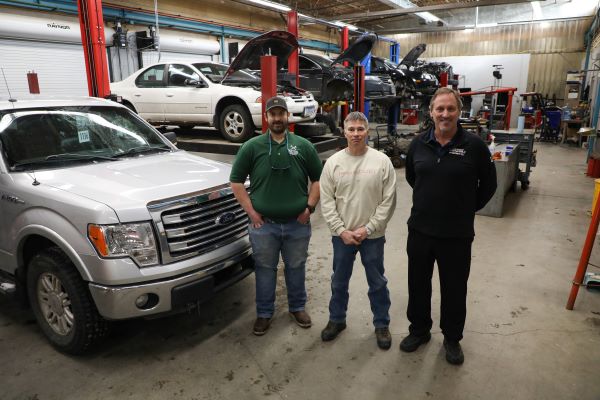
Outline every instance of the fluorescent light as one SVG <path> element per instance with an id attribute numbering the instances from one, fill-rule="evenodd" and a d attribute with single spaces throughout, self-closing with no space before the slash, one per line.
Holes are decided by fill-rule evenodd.
<path id="1" fill-rule="evenodd" d="M 265 0 L 246 0 L 248 1 L 252 3 L 253 3 L 267 7 L 286 12 L 291 10 L 291 8 L 281 4 Z"/>
<path id="2" fill-rule="evenodd" d="M 477 24 L 476 28 L 477 27 L 478 28 L 495 27 L 499 25 L 496 23 L 484 23 L 482 24 Z"/>
<path id="3" fill-rule="evenodd" d="M 535 1 L 531 3 L 531 4 L 533 11 L 533 18 L 536 19 L 543 19 L 543 16 L 541 8 L 539 1 Z"/>
<path id="4" fill-rule="evenodd" d="M 423 19 L 427 22 L 436 22 L 440 20 L 440 18 L 428 12 L 417 12 L 419 13 L 414 13 Z"/>
<path id="5" fill-rule="evenodd" d="M 333 25 L 334 24 L 340 27 L 346 27 L 350 30 L 353 31 L 357 31 L 359 28 L 353 25 L 345 23 L 341 21 L 333 21 Z"/>

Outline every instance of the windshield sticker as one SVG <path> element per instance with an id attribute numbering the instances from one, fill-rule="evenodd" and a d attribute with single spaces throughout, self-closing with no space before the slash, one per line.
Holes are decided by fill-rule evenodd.
<path id="1" fill-rule="evenodd" d="M 79 142 L 82 143 L 88 142 L 90 141 L 90 137 L 89 132 L 88 130 L 79 130 L 78 132 Z"/>

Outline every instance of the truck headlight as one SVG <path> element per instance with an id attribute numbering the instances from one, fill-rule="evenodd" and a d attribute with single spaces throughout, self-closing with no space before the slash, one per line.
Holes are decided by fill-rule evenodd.
<path id="1" fill-rule="evenodd" d="M 154 234 L 150 223 L 147 222 L 143 223 L 136 223 L 112 225 L 100 225 L 90 224 L 88 227 L 88 237 L 94 246 L 99 255 L 103 257 L 112 258 L 130 257 L 141 267 L 154 265 L 158 263 L 158 254 Z"/>

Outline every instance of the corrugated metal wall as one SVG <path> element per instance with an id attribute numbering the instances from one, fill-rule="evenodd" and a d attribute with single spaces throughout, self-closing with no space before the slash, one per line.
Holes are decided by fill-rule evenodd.
<path id="1" fill-rule="evenodd" d="M 468 30 L 396 35 L 392 37 L 400 43 L 401 55 L 405 55 L 411 48 L 420 43 L 427 43 L 427 49 L 422 57 L 466 56 L 504 54 L 517 54 L 528 53 L 532 54 L 529 69 L 529 74 L 527 91 L 535 90 L 551 96 L 555 93 L 558 99 L 564 96 L 564 81 L 567 70 L 579 70 L 585 55 L 584 36 L 592 21 L 592 17 L 587 19 L 501 26 Z M 385 57 L 389 57 L 389 47 L 387 43 L 380 42 L 375 53 Z"/>

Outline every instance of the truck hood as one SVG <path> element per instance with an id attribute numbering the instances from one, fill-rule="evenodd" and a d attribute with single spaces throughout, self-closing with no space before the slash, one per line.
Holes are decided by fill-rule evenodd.
<path id="1" fill-rule="evenodd" d="M 49 186 L 106 204 L 116 212 L 120 221 L 125 222 L 147 220 L 151 218 L 146 205 L 152 201 L 182 196 L 228 183 L 230 170 L 228 165 L 198 157 L 184 151 L 171 152 L 137 157 L 120 161 L 107 162 L 54 170 L 36 171 L 35 175 L 40 184 Z"/>
<path id="2" fill-rule="evenodd" d="M 298 49 L 298 43 L 296 37 L 288 31 L 270 31 L 251 40 L 244 46 L 232 62 L 223 79 L 232 73 L 240 69 L 261 70 L 260 57 L 266 55 L 272 55 L 277 57 L 277 70 L 281 70 L 294 50 Z"/>

